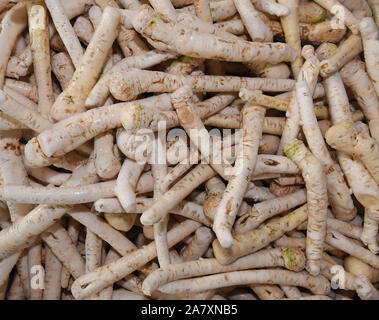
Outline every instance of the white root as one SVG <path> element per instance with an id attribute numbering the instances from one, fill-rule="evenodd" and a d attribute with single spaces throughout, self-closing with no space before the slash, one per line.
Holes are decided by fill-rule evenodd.
<path id="1" fill-rule="evenodd" d="M 264 270 L 244 271 L 238 271 L 186 280 L 179 280 L 160 287 L 160 291 L 167 293 L 196 292 L 228 286 L 253 283 L 260 284 L 275 284 L 299 286 L 310 289 L 314 294 L 328 294 L 330 290 L 330 285 L 328 280 L 322 276 L 311 276 L 305 272 L 298 272 L 298 273 L 282 270 L 276 270 L 262 269 Z"/>
<path id="2" fill-rule="evenodd" d="M 72 187 L 64 187 L 60 188 L 52 187 L 47 188 L 26 186 L 8 186 L 0 187 L 0 198 L 1 198 L 7 201 L 16 201 L 22 203 L 26 203 L 37 204 L 41 203 L 63 205 L 77 204 L 91 202 L 95 201 L 96 199 L 103 198 L 112 197 L 116 194 L 114 189 L 116 184 L 115 179 L 110 181 L 94 184 L 90 184 L 86 186 Z"/>
<path id="3" fill-rule="evenodd" d="M 291 68 L 295 79 L 297 79 L 299 73 L 303 64 L 303 59 L 301 55 L 301 43 L 300 34 L 299 21 L 298 14 L 299 0 L 278 0 L 278 3 L 288 8 L 290 14 L 281 16 L 280 20 L 284 33 L 286 41 L 290 46 L 296 50 L 297 56 L 295 60 L 291 62 Z"/>
<path id="4" fill-rule="evenodd" d="M 120 161 L 116 157 L 113 152 L 113 146 L 114 146 L 113 142 L 114 138 L 112 132 L 106 132 L 95 137 L 94 143 L 95 163 L 96 171 L 99 176 L 104 179 L 111 179 L 115 177 L 120 171 L 121 167 Z"/>
<path id="5" fill-rule="evenodd" d="M 200 17 L 201 20 L 211 23 L 213 23 L 213 21 L 210 8 L 210 1 L 208 0 L 194 0 L 194 5 L 196 13 L 196 15 Z"/>
<path id="6" fill-rule="evenodd" d="M 93 35 L 94 31 L 94 29 L 90 20 L 82 16 L 81 16 L 76 19 L 76 20 L 73 26 L 73 28 L 79 40 L 83 42 L 86 45 L 88 45 Z"/>
<path id="7" fill-rule="evenodd" d="M 379 253 L 378 239 L 379 221 L 377 212 L 369 211 L 371 210 L 366 209 L 365 211 L 363 229 L 362 233 L 360 238 L 364 244 L 368 246 L 369 250 L 375 254 Z"/>
<path id="8" fill-rule="evenodd" d="M 212 168 L 207 165 L 199 164 L 170 189 L 165 193 L 149 208 L 143 213 L 140 220 L 142 224 L 147 225 L 151 225 L 157 222 L 162 218 L 173 208 L 194 190 L 195 188 L 215 175 L 216 175 L 216 172 L 212 170 Z"/>
<path id="9" fill-rule="evenodd" d="M 7 93 L 12 94 L 12 92 L 17 100 L 18 96 L 21 100 L 22 96 L 23 96 L 31 100 L 33 101 L 26 104 L 36 106 L 32 102 L 36 103 L 37 101 L 38 103 L 38 92 L 36 86 L 26 82 L 6 78 L 5 81 L 4 91 L 9 92 Z M 23 102 L 24 101 L 29 101 L 24 98 Z"/>
<path id="10" fill-rule="evenodd" d="M 373 16 L 375 20 L 377 26 L 379 27 L 379 4 L 377 0 L 367 0 L 367 2 L 372 11 Z"/>
<path id="11" fill-rule="evenodd" d="M 120 15 L 116 9 L 111 8 L 107 8 L 104 12 L 99 26 L 96 30 L 80 62 L 77 66 L 74 74 L 67 87 L 58 97 L 52 107 L 51 112 L 51 116 L 56 120 L 61 120 L 70 116 L 74 113 L 79 113 L 85 111 L 84 104 L 89 93 L 96 81 L 106 60 L 108 51 L 111 47 L 117 35 L 117 29 L 120 19 Z"/>
<path id="12" fill-rule="evenodd" d="M 59 122 L 52 126 L 50 130 L 46 130 L 38 136 L 38 141 L 32 138 L 27 144 L 25 150 L 25 156 L 28 161 L 34 162 L 38 159 L 44 160 L 47 157 L 63 155 L 75 149 L 87 141 L 99 134 L 108 130 L 121 126 L 121 115 L 124 108 L 129 109 L 133 105 L 142 105 L 149 107 L 154 105 L 159 102 L 171 105 L 170 99 L 161 101 L 160 96 L 143 99 L 130 103 L 124 103 L 111 105 L 81 113 Z M 82 133 L 78 135 L 78 130 Z M 42 167 L 47 165 L 38 165 Z"/>
<path id="13" fill-rule="evenodd" d="M 140 175 L 145 165 L 146 164 L 140 164 L 130 160 L 125 159 L 117 179 L 115 190 L 115 194 L 116 194 L 121 204 L 126 212 L 134 212 L 136 203 L 136 198 L 135 189 Z"/>
<path id="14" fill-rule="evenodd" d="M 320 62 L 320 73 L 322 77 L 327 77 L 332 74 L 336 72 L 340 69 L 347 63 L 360 54 L 363 50 L 361 37 L 357 35 L 352 35 L 344 41 L 341 46 L 336 49 L 331 56 L 324 60 Z"/>
<path id="15" fill-rule="evenodd" d="M 85 260 L 86 262 L 85 267 L 86 273 L 92 272 L 96 269 L 101 266 L 102 254 L 102 249 L 103 243 L 102 239 L 97 236 L 96 234 L 89 230 L 87 230 L 85 242 Z"/>
<path id="16" fill-rule="evenodd" d="M 363 133 L 359 133 L 351 123 L 349 119 L 348 121 L 341 121 L 332 127 L 328 129 L 325 136 L 328 144 L 339 151 L 343 152 L 360 159 L 375 180 L 378 185 L 379 183 L 379 144 L 371 137 Z"/>
<path id="17" fill-rule="evenodd" d="M 379 75 L 377 71 L 379 0 L 188 0 L 52 0 L 40 1 L 0 0 L 0 242 L 0 300 L 378 300 L 379 259 Z"/>
<path id="18" fill-rule="evenodd" d="M 85 275 L 73 283 L 71 290 L 76 299 L 82 299 L 101 290 L 111 284 L 121 279 L 132 272 L 141 267 L 151 260 L 156 257 L 156 247 L 154 243 L 152 243 L 132 253 L 131 253 L 120 259 L 106 266 L 98 268 L 96 271 Z M 170 230 L 167 235 L 169 248 L 171 247 L 180 241 L 200 227 L 200 224 L 196 222 L 187 220 Z"/>
<path id="19" fill-rule="evenodd" d="M 369 123 L 371 134 L 378 142 L 379 140 L 379 132 L 376 125 L 378 121 L 379 117 L 379 101 L 377 96 L 372 82 L 366 72 L 364 64 L 360 59 L 354 59 L 348 63 L 340 70 L 340 74 L 344 83 L 351 88 L 356 99 L 363 112 Z"/>
<path id="20" fill-rule="evenodd" d="M 42 264 L 42 250 L 41 241 L 39 238 L 28 250 L 28 254 L 27 259 L 29 274 L 29 279 L 31 280 L 33 276 L 33 266 L 37 266 Z M 30 289 L 30 300 L 42 300 L 43 291 L 41 287 L 37 285 L 41 283 L 39 278 L 36 282 L 37 286 L 33 287 L 31 284 Z M 42 270 L 39 270 L 35 273 L 39 274 Z"/>
<path id="21" fill-rule="evenodd" d="M 61 294 L 61 277 L 62 265 L 55 255 L 51 251 L 48 246 L 45 246 L 45 281 L 44 283 L 45 287 L 43 291 L 43 300 L 60 300 Z"/>
<path id="22" fill-rule="evenodd" d="M 23 51 L 16 56 L 11 56 L 9 59 L 8 64 L 6 68 L 6 76 L 9 77 L 13 78 L 18 79 L 23 76 L 27 76 L 30 72 L 30 65 L 31 67 L 33 61 L 32 57 L 31 48 L 29 44 Z"/>
<path id="23" fill-rule="evenodd" d="M 34 109 L 30 109 L 17 101 L 4 91 L 0 90 L 0 101 L 1 105 L 0 107 L 1 111 L 16 120 L 23 124 L 27 127 L 39 133 L 51 127 L 53 124 L 42 116 L 41 113 Z"/>
<path id="24" fill-rule="evenodd" d="M 20 256 L 20 253 L 14 253 L 14 254 L 8 257 L 3 259 L 0 263 L 0 299 L 3 300 L 5 299 L 10 274 Z"/>
<path id="25" fill-rule="evenodd" d="M 277 248 L 275 249 L 262 250 L 258 252 L 239 259 L 231 264 L 227 265 L 222 265 L 218 263 L 216 259 L 206 259 L 194 261 L 190 261 L 171 265 L 164 268 L 161 268 L 151 273 L 144 281 L 142 287 L 144 293 L 150 295 L 158 288 L 167 283 L 177 280 L 210 274 L 243 270 L 268 267 L 284 267 L 290 270 L 299 271 L 303 269 L 305 264 L 305 255 L 298 249 Z"/>
<path id="26" fill-rule="evenodd" d="M 190 86 L 194 92 L 227 92 L 238 91 L 242 88 L 246 88 L 252 90 L 258 90 L 274 92 L 280 92 L 292 90 L 294 86 L 294 80 L 290 79 L 272 79 L 226 76 L 192 75 L 175 75 L 157 71 L 149 71 L 130 68 L 127 72 L 120 74 L 115 72 L 109 80 L 109 87 L 110 91 L 115 98 L 122 101 L 129 101 L 135 99 L 139 94 L 147 92 L 171 92 L 176 90 L 185 85 Z"/>
<path id="27" fill-rule="evenodd" d="M 55 219 L 58 219 L 66 213 L 67 208 L 62 206 L 61 207 L 45 205 L 40 205 L 34 209 L 24 217 L 18 220 L 9 227 L 0 232 L 0 257 L 3 258 L 7 257 L 16 252 L 31 245 L 35 241 L 36 237 L 55 223 Z"/>
<path id="28" fill-rule="evenodd" d="M 204 214 L 202 206 L 194 202 L 188 201 L 183 201 L 169 211 L 170 213 L 177 214 L 192 220 L 197 221 L 207 226 L 210 226 L 211 222 Z M 98 199 L 94 204 L 95 210 L 99 212 L 119 214 L 125 212 L 121 205 L 117 199 Z M 142 213 L 148 209 L 153 203 L 153 199 L 149 198 L 142 198 L 136 197 L 136 208 L 135 213 Z"/>
<path id="29" fill-rule="evenodd" d="M 373 19 L 371 18 L 365 18 L 361 20 L 359 26 L 360 30 L 363 44 L 365 60 L 367 71 L 373 83 L 376 92 L 379 97 L 379 74 L 376 68 L 378 61 L 379 44 L 378 39 L 378 29 Z"/>
<path id="30" fill-rule="evenodd" d="M 196 112 L 195 105 L 194 107 L 192 90 L 187 85 L 175 91 L 172 95 L 172 104 L 176 110 L 176 114 L 180 123 L 187 133 L 191 141 L 201 153 L 202 157 L 209 162 L 211 167 L 222 176 L 226 176 L 224 164 L 211 153 L 210 147 L 212 143 L 210 135 L 204 126 L 201 119 Z"/>
<path id="31" fill-rule="evenodd" d="M 86 107 L 88 108 L 97 106 L 101 106 L 106 100 L 109 94 L 109 86 L 108 81 L 112 76 L 113 73 L 121 73 L 125 72 L 130 68 L 136 68 L 143 69 L 151 67 L 161 62 L 171 58 L 175 58 L 175 55 L 170 53 L 163 53 L 153 50 L 142 54 L 126 57 L 122 60 L 116 64 L 107 72 L 103 74 L 95 85 L 90 92 L 85 102 Z"/>
<path id="32" fill-rule="evenodd" d="M 168 213 L 166 216 L 156 223 L 155 223 L 153 227 L 154 235 L 154 241 L 156 245 L 157 249 L 157 255 L 160 267 L 162 267 L 171 264 L 171 259 L 169 253 L 167 238 L 167 229 L 170 216 Z M 166 161 L 166 159 L 161 159 L 160 155 L 161 149 L 166 148 L 163 144 L 162 138 L 158 132 L 158 136 L 155 141 L 158 146 L 157 154 L 158 152 L 157 158 L 152 165 L 152 172 L 154 179 L 154 200 L 157 200 L 164 193 L 169 189 L 162 184 L 164 178 L 167 176 L 168 168 Z M 165 158 L 165 155 L 162 156 Z"/>
<path id="33" fill-rule="evenodd" d="M 197 260 L 205 254 L 214 238 L 212 231 L 208 228 L 204 227 L 199 227 L 201 228 L 197 229 L 193 238 L 191 241 L 180 253 L 181 258 L 185 261 L 192 261 Z"/>
<path id="34" fill-rule="evenodd" d="M 266 220 L 278 214 L 294 208 L 305 203 L 306 201 L 306 193 L 304 189 L 302 189 L 283 196 L 268 200 L 255 204 L 250 212 L 240 217 L 236 222 L 235 226 L 235 230 L 237 234 L 242 234 L 251 230 L 255 229 Z"/>
<path id="35" fill-rule="evenodd" d="M 234 5 L 235 5 L 237 10 L 240 15 L 241 19 L 249 34 L 252 40 L 258 42 L 273 42 L 273 35 L 271 31 L 264 23 L 260 18 L 253 4 L 248 0 L 233 0 Z"/>
<path id="36" fill-rule="evenodd" d="M 349 185 L 358 201 L 366 208 L 374 211 L 378 210 L 379 206 L 379 202 L 377 201 L 379 194 L 379 188 L 372 176 L 369 173 L 361 162 L 355 160 L 351 157 L 345 153 L 338 153 L 338 158 L 339 162 L 349 184 Z"/>
<path id="37" fill-rule="evenodd" d="M 2 48 L 2 52 L 0 60 L 0 89 L 2 89 L 4 85 L 7 66 L 15 41 L 27 25 L 26 7 L 24 3 L 18 3 L 7 12 L 1 22 L 0 41 L 0 47 Z"/>
<path id="38" fill-rule="evenodd" d="M 216 239 L 213 243 L 213 248 L 214 254 L 218 262 L 222 264 L 230 264 L 240 257 L 244 256 L 257 251 L 265 247 L 271 242 L 276 240 L 282 236 L 287 232 L 293 230 L 307 219 L 307 205 L 302 206 L 291 213 L 285 216 L 272 221 L 261 227 L 242 234 L 236 235 L 234 238 L 235 241 L 233 246 L 229 248 L 222 248 Z"/>
<path id="39" fill-rule="evenodd" d="M 359 259 L 355 257 L 351 256 L 349 256 L 345 258 L 344 263 L 344 267 L 346 271 L 356 276 L 363 275 L 364 275 L 368 278 L 370 282 L 374 283 L 378 281 L 379 277 L 379 273 L 378 269 L 376 269 L 365 263 Z"/>
<path id="40" fill-rule="evenodd" d="M 375 287 L 364 275 L 361 275 L 355 279 L 355 288 L 357 292 L 357 293 L 362 300 L 379 300 L 379 292 Z"/>
<path id="41" fill-rule="evenodd" d="M 38 90 L 38 109 L 41 114 L 45 115 L 49 115 L 51 107 L 54 102 L 54 97 L 52 84 L 50 60 L 50 53 L 49 36 L 47 14 L 46 10 L 43 6 L 37 5 L 32 5 L 28 11 L 29 25 L 30 43 L 33 60 L 33 68 Z"/>
<path id="42" fill-rule="evenodd" d="M 232 246 L 234 241 L 231 232 L 237 212 L 241 204 L 245 192 L 248 186 L 248 179 L 254 170 L 256 165 L 259 144 L 262 134 L 263 121 L 265 114 L 265 110 L 261 107 L 257 106 L 253 106 L 248 103 L 243 107 L 242 114 L 242 138 L 233 171 L 233 175 L 228 184 L 216 212 L 213 228 L 221 245 L 225 248 Z"/>
<path id="43" fill-rule="evenodd" d="M 42 240 L 46 243 L 54 254 L 60 261 L 62 264 L 70 273 L 74 278 L 78 278 L 80 276 L 85 273 L 85 263 L 82 257 L 78 251 L 76 247 L 71 240 L 66 230 L 59 223 L 55 223 L 49 230 L 45 232 L 41 235 Z"/>
<path id="44" fill-rule="evenodd" d="M 378 268 L 379 264 L 379 257 L 368 250 L 357 244 L 350 239 L 344 236 L 336 231 L 332 231 L 327 233 L 326 242 L 329 244 L 353 256 L 374 267 L 374 268 Z"/>
<path id="45" fill-rule="evenodd" d="M 349 191 L 342 174 L 336 167 L 331 157 L 324 140 L 321 132 L 318 126 L 317 120 L 313 111 L 313 101 L 308 87 L 305 82 L 302 81 L 297 83 L 296 88 L 297 99 L 300 109 L 300 116 L 303 123 L 302 128 L 307 140 L 309 147 L 312 152 L 319 160 L 323 166 L 326 178 L 329 200 L 336 218 L 347 221 L 353 219 L 356 214 L 356 210 L 350 196 Z"/>
<path id="46" fill-rule="evenodd" d="M 320 262 L 323 250 L 323 245 L 326 234 L 327 209 L 328 205 L 326 178 L 320 162 L 305 146 L 301 141 L 295 140 L 285 151 L 287 156 L 294 161 L 300 168 L 307 187 L 307 204 L 308 216 L 307 239 L 306 251 L 307 257 L 307 269 L 310 274 L 314 275 L 318 275 L 320 271 Z"/>
<path id="47" fill-rule="evenodd" d="M 62 4 L 64 11 L 70 20 L 74 18 L 87 12 L 89 7 L 94 4 L 93 0 L 66 0 L 62 2 Z"/>
<path id="48" fill-rule="evenodd" d="M 63 4 L 58 0 L 47 0 L 46 4 L 58 33 L 66 48 L 75 67 L 78 68 L 78 67 L 83 56 L 83 49 L 75 32 L 64 9 Z"/>
<path id="49" fill-rule="evenodd" d="M 259 105 L 269 109 L 273 109 L 285 112 L 287 111 L 290 104 L 289 100 L 273 97 L 256 92 L 244 89 L 240 89 L 240 96 L 244 101 L 248 101 L 257 105 Z M 315 105 L 314 107 L 314 111 L 318 119 L 325 119 L 329 118 L 329 114 L 327 108 L 328 107 Z M 315 66 L 317 69 L 316 65 L 319 63 L 315 61 Z M 304 49 L 308 49 L 310 48 L 305 46 Z"/>
<path id="50" fill-rule="evenodd" d="M 345 24 L 354 34 L 358 34 L 359 30 L 359 22 L 358 20 L 351 11 L 349 11 L 346 7 L 342 5 L 340 1 L 336 0 L 314 0 L 315 2 L 321 6 L 326 9 L 331 13 L 336 16 L 337 19 Z"/>
<path id="51" fill-rule="evenodd" d="M 24 294 L 23 287 L 19 276 L 16 272 L 16 274 L 11 284 L 10 284 L 8 292 L 6 298 L 8 300 L 25 300 L 26 298 Z"/>
<path id="52" fill-rule="evenodd" d="M 62 90 L 66 89 L 75 71 L 74 65 L 73 64 L 68 54 L 64 52 L 60 52 L 52 56 L 51 61 L 51 67 L 52 71 L 58 80 L 61 86 Z"/>
<path id="53" fill-rule="evenodd" d="M 135 245 L 124 236 L 120 232 L 113 228 L 101 218 L 89 212 L 87 208 L 83 207 L 77 207 L 69 212 L 70 216 L 77 221 L 85 226 L 100 238 L 109 243 L 112 248 L 122 256 L 126 255 L 136 249 Z"/>
<path id="54" fill-rule="evenodd" d="M 289 114 L 286 120 L 277 154 L 284 154 L 284 151 L 295 138 L 296 140 L 300 130 L 300 114 L 298 102 L 296 93 L 293 93 L 291 97 L 290 103 L 287 111 Z M 302 66 L 298 76 L 298 81 L 305 81 L 309 88 L 312 95 L 313 96 L 316 90 L 319 71 L 319 64 L 315 56 L 313 56 L 312 47 L 306 47 L 303 53 L 307 59 Z"/>
<path id="55" fill-rule="evenodd" d="M 285 44 L 259 44 L 242 41 L 226 41 L 219 37 L 200 33 L 190 29 L 178 23 L 166 22 L 154 16 L 154 11 L 147 6 L 142 6 L 137 12 L 133 20 L 133 25 L 135 29 L 150 40 L 150 43 L 158 49 L 170 49 L 182 54 L 199 58 L 205 58 L 209 59 L 216 58 L 220 60 L 245 62 L 262 61 L 275 64 L 280 62 L 293 60 L 296 56 L 294 50 Z M 213 44 L 205 48 L 199 45 L 202 41 Z M 259 58 L 257 58 L 257 51 L 260 50 Z M 199 41 L 192 42 L 194 38 L 199 39 Z"/>

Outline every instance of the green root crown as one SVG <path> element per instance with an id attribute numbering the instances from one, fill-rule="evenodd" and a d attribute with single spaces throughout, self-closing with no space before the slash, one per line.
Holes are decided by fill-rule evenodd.
<path id="1" fill-rule="evenodd" d="M 297 153 L 301 150 L 300 146 L 302 145 L 302 142 L 298 140 L 297 140 L 288 147 L 285 151 L 286 156 L 292 160 Z"/>

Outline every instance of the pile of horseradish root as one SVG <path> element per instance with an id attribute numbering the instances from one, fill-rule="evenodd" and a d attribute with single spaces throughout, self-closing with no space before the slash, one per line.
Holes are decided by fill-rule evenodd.
<path id="1" fill-rule="evenodd" d="M 379 0 L 143 0 L 0 0 L 0 299 L 17 300 L 83 299 L 118 300 L 154 299 L 247 300 L 324 300 L 379 299 L 379 44 L 378 40 Z"/>

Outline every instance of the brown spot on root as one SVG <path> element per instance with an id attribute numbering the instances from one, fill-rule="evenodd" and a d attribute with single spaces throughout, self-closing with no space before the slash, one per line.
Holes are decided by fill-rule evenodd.
<path id="1" fill-rule="evenodd" d="M 227 204 L 226 209 L 226 214 L 229 215 L 230 215 L 232 208 L 233 203 L 234 201 L 234 197 L 233 197 L 231 198 L 230 198 Z"/>
<path id="2" fill-rule="evenodd" d="M 265 165 L 272 166 L 276 166 L 280 164 L 279 162 L 271 159 L 267 159 L 269 160 L 265 160 L 264 163 Z"/>

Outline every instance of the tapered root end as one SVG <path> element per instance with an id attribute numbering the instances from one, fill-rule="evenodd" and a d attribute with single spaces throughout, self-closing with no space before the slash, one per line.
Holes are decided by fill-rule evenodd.
<path id="1" fill-rule="evenodd" d="M 347 144 L 349 144 L 354 138 L 354 134 L 355 130 L 353 130 L 354 128 L 353 123 L 349 121 L 342 121 L 328 129 L 326 133 L 325 134 L 325 138 L 328 144 L 334 148 L 340 148 Z"/>
<path id="2" fill-rule="evenodd" d="M 104 213 L 104 217 L 107 222 L 115 229 L 123 232 L 127 232 L 133 227 L 137 214 L 133 213 L 120 214 L 118 213 Z"/>
<path id="3" fill-rule="evenodd" d="M 71 95 L 67 95 L 63 91 L 58 97 L 56 101 L 53 105 L 50 111 L 50 115 L 54 120 L 58 122 L 65 119 L 70 117 L 78 113 L 81 113 L 86 111 L 85 106 L 84 108 L 84 103 L 77 103 Z"/>
<path id="4" fill-rule="evenodd" d="M 79 278 L 73 282 L 71 288 L 71 292 L 75 299 L 77 300 L 81 300 L 85 298 L 86 296 L 83 291 L 88 285 L 83 284 L 82 279 Z"/>
<path id="5" fill-rule="evenodd" d="M 230 231 L 222 228 L 216 232 L 217 235 L 217 239 L 219 240 L 220 245 L 224 248 L 230 248 L 233 246 L 234 242 L 233 236 L 232 235 Z"/>
<path id="6" fill-rule="evenodd" d="M 327 279 L 323 276 L 317 276 L 316 279 L 314 279 L 312 288 L 311 289 L 312 292 L 317 295 L 327 295 L 329 294 L 331 289 L 329 280 Z"/>
<path id="7" fill-rule="evenodd" d="M 289 79 L 291 74 L 291 71 L 288 65 L 284 63 L 278 63 L 280 64 L 276 64 L 272 65 L 270 64 L 265 67 L 261 72 L 257 73 L 257 76 L 264 78 L 279 79 Z"/>
<path id="8" fill-rule="evenodd" d="M 369 296 L 371 292 L 371 287 L 368 279 L 365 275 L 361 275 L 357 277 L 354 282 L 354 286 L 359 296 L 364 299 L 368 299 Z"/>
<path id="9" fill-rule="evenodd" d="M 347 222 L 352 220 L 356 217 L 357 213 L 356 207 L 350 208 L 332 205 L 332 209 L 333 213 L 337 219 L 343 221 Z"/>
<path id="10" fill-rule="evenodd" d="M 142 284 L 142 292 L 147 296 L 151 296 L 152 292 L 152 291 L 149 284 L 147 283 L 146 278 L 145 280 Z"/>
<path id="11" fill-rule="evenodd" d="M 273 2 L 271 5 L 271 9 L 269 13 L 278 16 L 278 17 L 287 16 L 290 14 L 290 10 L 287 6 Z"/>
<path id="12" fill-rule="evenodd" d="M 36 137 L 28 141 L 28 142 L 25 147 L 24 154 L 25 158 L 25 162 L 28 166 L 36 168 L 41 167 L 48 166 L 50 163 L 49 159 L 42 151 L 38 141 Z"/>
<path id="13" fill-rule="evenodd" d="M 151 23 L 153 19 L 153 14 L 154 12 L 149 5 L 142 5 L 137 11 L 132 22 L 134 28 L 137 32 L 142 33 L 143 33 L 146 27 Z"/>
<path id="14" fill-rule="evenodd" d="M 232 248 L 234 247 L 228 248 L 223 248 L 220 243 L 218 239 L 215 239 L 212 244 L 213 250 L 213 252 L 217 261 L 221 264 L 225 265 L 229 264 L 233 262 L 238 258 L 234 257 L 233 251 Z"/>
<path id="15" fill-rule="evenodd" d="M 305 45 L 302 50 L 302 56 L 305 58 L 303 59 L 308 59 L 312 58 L 315 54 L 315 51 L 313 46 L 309 45 Z"/>
<path id="16" fill-rule="evenodd" d="M 150 212 L 145 212 L 141 215 L 140 220 L 140 222 L 145 226 L 151 226 L 155 223 L 159 221 L 159 219 L 155 219 L 150 216 L 152 215 L 148 213 Z"/>

